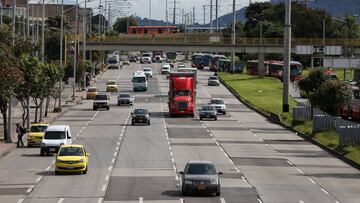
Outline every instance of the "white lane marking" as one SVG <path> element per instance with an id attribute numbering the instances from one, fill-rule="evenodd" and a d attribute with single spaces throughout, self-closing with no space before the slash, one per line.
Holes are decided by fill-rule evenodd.
<path id="1" fill-rule="evenodd" d="M 120 142 L 117 142 L 117 145 L 120 145 Z"/>
<path id="2" fill-rule="evenodd" d="M 112 155 L 117 156 L 117 152 L 113 152 L 115 153 Z"/>
<path id="3" fill-rule="evenodd" d="M 288 160 L 286 162 L 290 165 L 294 165 Z"/>
<path id="4" fill-rule="evenodd" d="M 40 182 L 43 177 L 41 176 L 37 178 L 36 181 L 36 182 Z"/>
<path id="5" fill-rule="evenodd" d="M 64 200 L 64 198 L 60 198 L 57 202 L 58 203 L 62 203 Z"/>
<path id="6" fill-rule="evenodd" d="M 179 181 L 179 178 L 176 174 L 175 177 L 176 181 Z"/>
<path id="7" fill-rule="evenodd" d="M 220 198 L 220 202 L 222 203 L 226 203 L 225 199 L 224 198 Z"/>
<path id="8" fill-rule="evenodd" d="M 304 203 L 304 201 L 300 200 L 299 203 Z"/>
<path id="9" fill-rule="evenodd" d="M 106 174 L 105 181 L 108 181 L 110 177 L 111 176 L 107 175 Z"/>
<path id="10" fill-rule="evenodd" d="M 257 199 L 259 203 L 263 203 L 261 199 L 259 198 Z"/>
<path id="11" fill-rule="evenodd" d="M 171 150 L 170 155 L 172 158 L 173 156 L 173 152 Z"/>
<path id="12" fill-rule="evenodd" d="M 115 162 L 115 158 L 113 158 L 111 162 L 113 164 Z"/>
<path id="13" fill-rule="evenodd" d="M 258 138 L 258 140 L 263 142 L 263 139 L 262 138 Z"/>
<path id="14" fill-rule="evenodd" d="M 49 166 L 45 169 L 46 171 L 50 170 L 51 166 Z"/>
<path id="15" fill-rule="evenodd" d="M 22 203 L 24 200 L 25 199 L 20 199 L 16 202 L 18 203 Z"/>
<path id="16" fill-rule="evenodd" d="M 30 186 L 26 192 L 27 193 L 29 193 L 33 190 L 34 186 Z"/>
<path id="17" fill-rule="evenodd" d="M 329 194 L 325 189 L 321 188 L 321 189 L 326 195 L 330 195 Z"/>
<path id="18" fill-rule="evenodd" d="M 176 171 L 177 170 L 175 164 L 173 167 L 174 171 Z"/>
<path id="19" fill-rule="evenodd" d="M 270 147 L 270 145 L 266 144 L 265 145 L 266 147 Z"/>
<path id="20" fill-rule="evenodd" d="M 55 164 L 55 160 L 54 161 L 53 159 L 52 164 Z"/>
<path id="21" fill-rule="evenodd" d="M 143 203 L 143 197 L 139 197 L 139 203 Z"/>
<path id="22" fill-rule="evenodd" d="M 303 174 L 305 173 L 300 169 L 297 169 L 297 171 Z"/>
<path id="23" fill-rule="evenodd" d="M 118 145 L 116 148 L 116 151 L 120 150 L 119 149 Z"/>
<path id="24" fill-rule="evenodd" d="M 106 189 L 106 185 L 105 184 L 103 185 L 101 190 L 102 190 L 104 193 Z"/>
<path id="25" fill-rule="evenodd" d="M 99 198 L 97 203 L 102 203 L 103 202 L 103 198 Z"/>
<path id="26" fill-rule="evenodd" d="M 184 199 L 181 198 L 180 201 L 180 203 L 184 203 Z"/>
<path id="27" fill-rule="evenodd" d="M 316 184 L 316 182 L 311 178 L 307 178 L 314 184 Z"/>
<path id="28" fill-rule="evenodd" d="M 109 171 L 111 171 L 113 166 L 111 164 L 108 168 Z"/>
<path id="29" fill-rule="evenodd" d="M 171 158 L 172 162 L 175 163 L 175 162 L 174 158 Z"/>

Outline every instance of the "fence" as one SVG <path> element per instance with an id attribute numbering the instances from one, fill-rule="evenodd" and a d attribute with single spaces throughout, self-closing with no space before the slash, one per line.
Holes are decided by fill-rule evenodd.
<path id="1" fill-rule="evenodd" d="M 340 146 L 349 145 L 360 145 L 360 124 L 358 123 L 353 122 L 349 121 L 339 118 L 335 118 L 335 125 L 336 129 L 339 133 L 339 144 Z"/>
<path id="2" fill-rule="evenodd" d="M 307 121 L 311 121 L 312 119 L 312 110 L 311 106 L 309 102 L 297 102 L 297 106 L 293 108 L 293 120 L 296 121 L 303 121 L 303 122 Z"/>

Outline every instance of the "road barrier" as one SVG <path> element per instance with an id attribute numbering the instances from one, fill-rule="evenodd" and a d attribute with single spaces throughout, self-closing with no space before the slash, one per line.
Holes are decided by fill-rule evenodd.
<path id="1" fill-rule="evenodd" d="M 333 130 L 335 129 L 335 125 L 334 118 L 330 115 L 324 112 L 317 108 L 314 108 L 313 111 L 313 132 L 319 132 Z"/>
<path id="2" fill-rule="evenodd" d="M 360 124 L 355 122 L 349 121 L 339 118 L 335 118 L 335 123 L 336 129 L 339 133 L 339 144 L 340 146 L 349 145 L 360 145 Z"/>
<path id="3" fill-rule="evenodd" d="M 310 104 L 309 101 L 305 101 L 303 102 L 297 102 L 297 106 L 293 108 L 293 120 L 296 121 L 303 121 L 301 122 L 311 121 L 312 119 L 312 109 Z"/>

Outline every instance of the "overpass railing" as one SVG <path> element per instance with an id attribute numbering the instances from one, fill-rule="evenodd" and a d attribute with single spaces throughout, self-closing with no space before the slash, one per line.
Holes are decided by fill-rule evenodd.
<path id="1" fill-rule="evenodd" d="M 123 35 L 113 36 L 95 36 L 89 38 L 88 43 L 118 43 L 141 44 L 187 44 L 210 45 L 226 45 L 231 44 L 231 37 L 221 35 L 199 34 L 185 34 L 149 35 L 127 35 Z M 292 46 L 301 45 L 332 45 L 345 46 L 346 44 L 349 46 L 360 46 L 360 39 L 347 39 L 349 40 L 341 39 L 325 39 L 325 44 L 322 38 L 292 38 Z M 283 46 L 283 38 L 264 38 L 260 40 L 259 38 L 243 38 L 239 37 L 235 39 L 237 45 L 272 45 Z"/>

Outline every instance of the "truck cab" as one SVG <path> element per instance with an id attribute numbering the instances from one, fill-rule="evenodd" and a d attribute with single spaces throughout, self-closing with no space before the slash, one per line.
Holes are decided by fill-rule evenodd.
<path id="1" fill-rule="evenodd" d="M 195 74 L 191 72 L 186 73 L 182 72 L 172 72 L 169 76 L 170 85 L 169 86 L 169 103 L 168 101 L 169 106 L 169 110 L 170 116 L 183 115 L 188 115 L 194 118 L 195 108 L 195 100 L 196 96 L 195 87 Z"/>
<path id="2" fill-rule="evenodd" d="M 133 85 L 133 90 L 136 91 L 147 91 L 148 83 L 146 74 L 142 71 L 136 71 L 133 75 L 132 81 Z"/>

